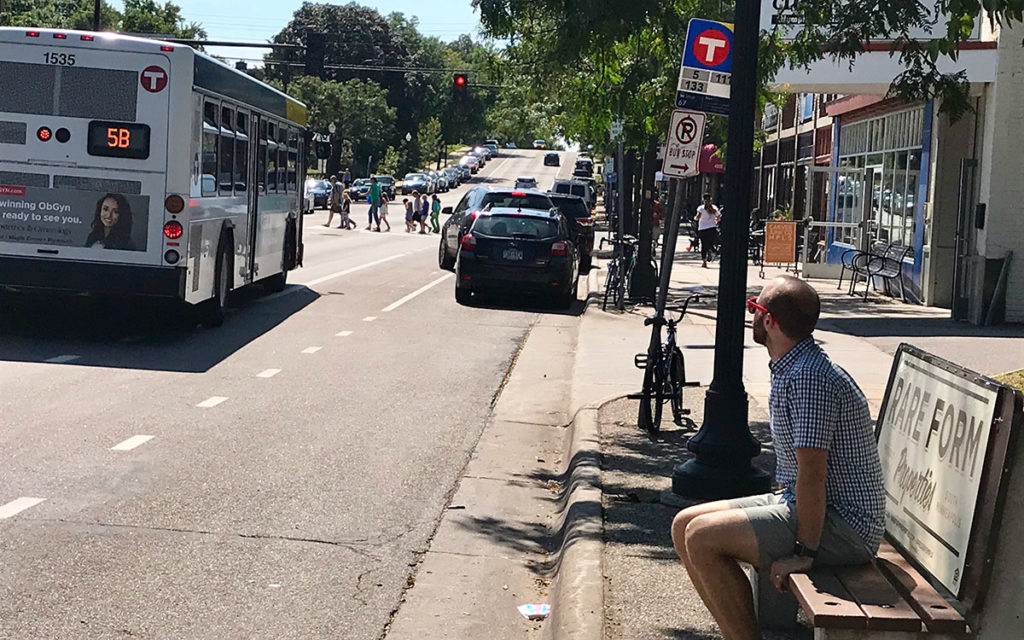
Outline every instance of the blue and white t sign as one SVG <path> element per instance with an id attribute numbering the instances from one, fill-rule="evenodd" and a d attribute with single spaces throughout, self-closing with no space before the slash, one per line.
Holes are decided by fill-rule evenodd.
<path id="1" fill-rule="evenodd" d="M 733 28 L 731 24 L 695 18 L 689 21 L 685 51 L 681 66 L 676 98 L 676 108 L 728 115 L 730 92 Z"/>
<path id="2" fill-rule="evenodd" d="M 733 29 L 731 24 L 695 18 L 690 20 L 687 31 L 686 46 L 682 66 L 724 73 L 731 73 Z"/>

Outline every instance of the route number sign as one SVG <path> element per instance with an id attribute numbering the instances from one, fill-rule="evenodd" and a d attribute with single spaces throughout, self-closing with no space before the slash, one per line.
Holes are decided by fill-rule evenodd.
<path id="1" fill-rule="evenodd" d="M 731 77 L 731 61 L 733 29 L 731 24 L 695 18 L 689 21 L 686 44 L 677 88 L 676 107 L 686 109 L 728 115 Z"/>
<path id="2" fill-rule="evenodd" d="M 666 139 L 667 140 L 662 171 L 666 176 L 680 178 L 690 177 L 698 175 L 698 158 L 702 146 L 706 117 L 706 113 L 676 109 L 672 114 Z"/>

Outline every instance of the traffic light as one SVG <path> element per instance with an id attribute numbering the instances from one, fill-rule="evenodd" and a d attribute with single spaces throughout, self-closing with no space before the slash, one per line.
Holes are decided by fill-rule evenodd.
<path id="1" fill-rule="evenodd" d="M 453 75 L 453 95 L 457 98 L 464 98 L 467 92 L 468 80 L 465 74 L 458 73 Z"/>
<path id="2" fill-rule="evenodd" d="M 324 79 L 325 36 L 324 33 L 307 30 L 305 34 L 306 38 L 305 56 L 304 63 L 305 68 L 304 71 L 306 75 L 318 77 Z"/>

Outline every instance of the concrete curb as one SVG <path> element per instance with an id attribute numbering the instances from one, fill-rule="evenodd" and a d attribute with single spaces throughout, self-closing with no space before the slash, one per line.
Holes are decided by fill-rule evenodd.
<path id="1" fill-rule="evenodd" d="M 564 495 L 559 528 L 560 550 L 555 561 L 555 575 L 550 586 L 551 614 L 543 636 L 552 640 L 600 640 L 603 635 L 604 608 L 603 561 L 603 514 L 600 469 L 601 451 L 597 408 L 583 408 L 574 417 L 567 438 L 568 442 L 566 467 L 561 477 Z"/>
<path id="2" fill-rule="evenodd" d="M 566 436 L 565 467 L 561 475 L 563 496 L 558 533 L 560 543 L 550 590 L 551 615 L 542 637 L 551 640 L 602 640 L 604 632 L 603 533 L 604 529 L 602 500 L 603 492 L 600 481 L 601 447 L 598 416 L 600 406 L 618 396 L 603 400 L 597 405 L 587 404 L 585 399 L 578 398 L 574 382 L 570 400 L 571 422 Z M 592 268 L 587 275 L 587 293 L 600 292 L 598 268 Z"/>

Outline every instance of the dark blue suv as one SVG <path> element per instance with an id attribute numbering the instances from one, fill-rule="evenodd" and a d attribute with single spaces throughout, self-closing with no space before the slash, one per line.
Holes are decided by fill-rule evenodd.
<path id="1" fill-rule="evenodd" d="M 536 210 L 503 207 L 485 209 L 476 216 L 468 232 L 461 239 L 456 268 L 456 301 L 467 305 L 475 294 L 492 291 L 506 292 L 510 291 L 538 293 L 555 295 L 562 306 L 569 307 L 577 297 L 579 268 L 579 252 L 565 217 L 556 211 Z"/>

